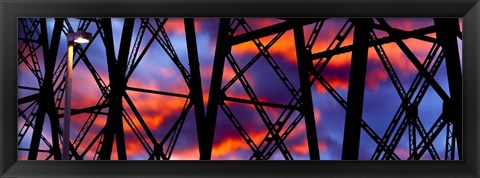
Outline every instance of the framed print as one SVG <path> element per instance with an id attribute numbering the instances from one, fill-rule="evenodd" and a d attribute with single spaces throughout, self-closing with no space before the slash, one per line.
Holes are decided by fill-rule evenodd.
<path id="1" fill-rule="evenodd" d="M 296 177 L 369 176 L 392 177 L 400 176 L 413 177 L 474 177 L 478 176 L 478 79 L 479 5 L 477 0 L 404 2 L 398 1 L 269 1 L 248 2 L 232 1 L 134 1 L 91 1 L 1 1 L 1 61 L 1 174 L 5 177 L 65 176 L 96 177 L 108 176 L 129 177 Z"/>

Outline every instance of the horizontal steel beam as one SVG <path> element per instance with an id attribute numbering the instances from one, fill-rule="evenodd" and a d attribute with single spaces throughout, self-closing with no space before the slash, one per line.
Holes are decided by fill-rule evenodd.
<path id="1" fill-rule="evenodd" d="M 190 97 L 189 96 L 189 95 L 175 93 L 169 92 L 159 91 L 146 89 L 131 87 L 126 86 L 128 87 L 125 89 L 133 91 L 149 93 L 154 94 L 164 95 L 171 96 L 186 98 Z"/>
<path id="2" fill-rule="evenodd" d="M 32 87 L 24 86 L 19 85 L 18 88 L 19 89 L 24 89 L 28 90 L 41 91 L 39 90 L 41 89 Z"/>
<path id="3" fill-rule="evenodd" d="M 21 98 L 18 99 L 18 105 L 19 105 L 29 102 L 36 100 L 39 98 L 40 93 L 35 94 L 31 95 Z"/>
<path id="4" fill-rule="evenodd" d="M 412 38 L 417 38 L 417 37 L 435 32 L 435 28 L 431 27 L 427 27 L 403 33 L 402 32 L 395 36 L 389 36 L 381 38 L 375 41 L 369 41 L 367 46 L 371 47 L 376 45 L 380 45 L 388 43 L 396 42 L 398 40 L 402 40 Z M 309 57 L 313 60 L 315 60 L 330 56 L 336 55 L 344 53 L 351 52 L 354 48 L 353 44 L 348 46 L 346 46 L 327 51 L 324 51 L 313 54 Z"/>
<path id="5" fill-rule="evenodd" d="M 92 113 L 96 111 L 94 110 L 101 109 L 108 107 L 108 105 L 94 105 L 96 106 L 86 107 L 88 108 L 76 109 L 71 109 L 71 115 L 74 115 L 84 113 Z M 64 117 L 64 114 L 59 114 L 58 116 L 61 118 L 62 117 Z M 57 108 L 60 110 L 64 110 L 64 108 Z M 101 114 L 103 113 L 98 113 Z M 106 114 L 105 112 L 104 114 Z"/>
<path id="6" fill-rule="evenodd" d="M 253 102 L 252 100 L 239 98 L 233 97 L 229 97 L 225 96 L 227 97 L 222 98 L 226 101 L 236 102 L 240 103 L 249 104 L 258 104 L 264 106 L 273 107 L 277 108 L 290 109 L 297 110 L 298 108 L 294 106 L 281 104 L 275 103 L 265 102 L 261 101 L 257 102 Z"/>

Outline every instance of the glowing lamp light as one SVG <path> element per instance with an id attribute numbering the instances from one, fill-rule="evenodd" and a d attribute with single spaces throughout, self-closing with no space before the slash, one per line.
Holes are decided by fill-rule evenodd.
<path id="1" fill-rule="evenodd" d="M 68 33 L 67 40 L 67 42 L 71 43 L 73 42 L 78 44 L 87 43 L 91 41 L 92 39 L 92 34 L 88 32 L 80 31 L 76 31 L 78 32 L 72 32 Z"/>
<path id="2" fill-rule="evenodd" d="M 87 43 L 91 40 L 84 38 L 78 38 L 73 41 L 76 43 L 80 43 L 78 44 Z"/>

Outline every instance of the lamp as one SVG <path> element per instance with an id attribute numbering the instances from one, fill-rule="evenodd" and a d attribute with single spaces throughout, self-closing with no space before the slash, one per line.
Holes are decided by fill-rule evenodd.
<path id="1" fill-rule="evenodd" d="M 67 37 L 68 51 L 67 65 L 66 86 L 65 91 L 64 124 L 63 138 L 62 153 L 62 160 L 69 160 L 70 132 L 70 126 L 71 104 L 72 77 L 74 46 L 75 43 L 79 44 L 91 42 L 92 38 L 92 34 L 87 32 L 82 31 L 72 32 L 74 31 L 70 28 L 68 31 Z"/>
<path id="2" fill-rule="evenodd" d="M 72 32 L 74 31 L 70 29 L 68 34 L 67 37 L 67 42 L 71 43 L 71 42 L 79 44 L 86 43 L 88 43 L 92 38 L 92 34 L 87 32 L 82 31 Z"/>

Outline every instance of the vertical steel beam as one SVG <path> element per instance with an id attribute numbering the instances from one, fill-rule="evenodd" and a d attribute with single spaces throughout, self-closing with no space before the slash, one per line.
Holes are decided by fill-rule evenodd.
<path id="1" fill-rule="evenodd" d="M 418 119 L 418 106 L 416 105 L 408 105 L 410 106 L 406 106 L 406 118 L 408 123 L 408 127 L 409 133 L 408 131 L 409 137 L 409 154 L 415 158 L 417 158 L 417 152 L 416 143 L 417 145 L 416 136 L 416 129 L 418 126 L 416 123 L 416 119 Z"/>
<path id="2" fill-rule="evenodd" d="M 187 47 L 189 60 L 190 71 L 191 77 L 189 85 L 190 93 L 191 100 L 194 105 L 195 114 L 197 129 L 197 133 L 199 149 L 200 155 L 208 155 L 208 152 L 206 151 L 207 145 L 205 134 L 205 115 L 202 86 L 201 81 L 201 76 L 200 72 L 198 55 L 196 38 L 194 22 L 193 18 L 184 18 Z"/>
<path id="3" fill-rule="evenodd" d="M 304 115 L 309 152 L 310 160 L 319 160 L 320 158 L 317 135 L 316 130 L 316 125 L 315 121 L 312 97 L 308 72 L 310 68 L 313 68 L 312 60 L 309 60 L 309 55 L 306 50 L 305 43 L 303 26 L 301 24 L 297 24 L 293 29 L 294 33 L 296 52 L 300 82 L 301 87 L 300 88 L 301 93 L 300 100 L 302 104 L 300 108 L 300 114 Z"/>
<path id="4" fill-rule="evenodd" d="M 117 66 L 118 70 L 117 78 L 120 79 L 115 83 L 117 90 L 114 96 L 119 98 L 118 103 L 113 103 L 120 110 L 116 111 L 120 114 L 120 119 L 115 119 L 115 124 L 116 126 L 115 131 L 116 135 L 117 151 L 119 160 L 127 160 L 126 155 L 125 140 L 122 115 L 123 108 L 123 104 L 122 99 L 125 92 L 127 83 L 125 75 L 126 75 L 128 57 L 131 43 L 131 39 L 133 34 L 134 23 L 135 19 L 133 18 L 125 18 L 124 23 L 120 44 L 118 58 Z M 114 89 L 112 87 L 111 91 Z"/>
<path id="5" fill-rule="evenodd" d="M 114 124 L 113 120 L 117 119 L 121 120 L 121 115 L 114 115 L 114 111 L 119 109 L 115 108 L 113 103 L 118 103 L 113 96 L 113 92 L 111 92 L 109 98 L 110 96 L 110 101 L 109 112 L 107 116 L 107 120 L 104 128 L 103 141 L 102 146 L 99 153 L 99 159 L 104 160 L 110 160 L 113 145 L 114 135 Z M 104 35 L 102 37 L 106 52 L 107 63 L 109 76 L 112 89 L 113 91 L 113 84 L 116 79 L 116 60 L 114 48 L 112 27 L 110 19 L 104 18 L 100 19 L 101 27 L 103 31 Z"/>
<path id="6" fill-rule="evenodd" d="M 110 159 L 113 145 L 113 140 L 115 135 L 117 147 L 118 160 L 125 160 L 126 158 L 125 139 L 123 129 L 123 119 L 122 114 L 123 108 L 122 97 L 126 89 L 126 81 L 125 77 L 127 66 L 127 62 L 134 25 L 134 18 L 126 18 L 124 24 L 121 39 L 118 57 L 118 61 L 116 61 L 114 52 L 112 28 L 110 19 L 102 19 L 102 27 L 103 27 L 105 36 L 104 41 L 107 52 L 107 61 L 109 72 L 111 90 L 110 91 L 110 105 L 105 128 L 105 132 L 102 147 L 100 150 L 100 159 L 105 160 Z"/>
<path id="7" fill-rule="evenodd" d="M 52 145 L 53 146 L 52 150 L 55 160 L 61 160 L 61 155 L 59 143 L 59 117 L 57 112 L 55 108 L 54 81 L 53 77 L 54 77 L 55 66 L 59 45 L 60 40 L 62 32 L 63 24 L 64 19 L 55 19 L 54 27 L 52 35 L 52 38 L 48 54 L 45 58 L 44 63 L 45 67 L 44 86 L 45 90 L 46 100 L 44 104 L 46 104 L 46 112 L 49 116 L 51 129 Z"/>
<path id="8" fill-rule="evenodd" d="M 446 68 L 448 80 L 450 95 L 450 101 L 447 101 L 449 106 L 450 111 L 447 119 L 453 123 L 453 137 L 456 142 L 458 150 L 458 154 L 460 161 L 462 158 L 462 121 L 463 117 L 462 108 L 462 76 L 460 60 L 458 47 L 457 40 L 457 35 L 460 31 L 459 25 L 458 18 L 434 18 L 435 25 L 437 38 L 444 51 L 445 55 Z M 452 148 L 456 145 L 452 143 Z"/>
<path id="9" fill-rule="evenodd" d="M 225 59 L 226 55 L 231 52 L 231 34 L 229 34 L 230 28 L 230 18 L 221 18 L 219 24 L 219 29 L 217 37 L 216 49 L 214 57 L 214 62 L 213 66 L 211 83 L 210 87 L 209 96 L 206 115 L 206 124 L 205 128 L 207 129 L 206 133 L 208 134 L 205 142 L 207 147 L 205 153 L 200 155 L 200 160 L 207 160 L 211 159 L 212 150 L 213 146 L 214 133 L 216 122 L 218 108 L 222 93 L 221 92 L 221 86 L 222 82 Z"/>
<path id="10" fill-rule="evenodd" d="M 35 125 L 34 129 L 33 130 L 32 138 L 29 149 L 28 160 L 35 160 L 37 159 L 40 141 L 40 138 L 43 130 L 43 126 L 45 118 L 45 112 L 41 110 L 40 111 L 40 106 L 36 114 Z"/>
<path id="11" fill-rule="evenodd" d="M 103 40 L 104 46 L 105 46 L 107 62 L 110 81 L 111 83 L 115 81 L 116 60 L 113 41 L 113 37 L 111 23 L 110 19 L 103 18 L 99 20 L 104 33 Z M 119 103 L 113 101 L 112 93 L 111 91 L 110 99 L 110 103 L 109 112 L 107 118 L 106 124 L 104 128 L 103 141 L 102 146 L 99 153 L 99 159 L 104 160 L 110 160 L 113 145 L 114 135 L 113 119 L 114 116 L 113 111 L 117 108 L 113 108 L 113 103 Z M 121 120 L 121 115 L 116 117 Z M 113 87 L 112 83 L 110 86 Z"/>
<path id="12" fill-rule="evenodd" d="M 351 19 L 355 27 L 353 43 L 354 48 L 352 51 L 351 65 L 349 82 L 346 117 L 345 119 L 344 136 L 342 154 L 342 160 L 358 160 L 360 137 L 362 115 L 365 85 L 365 80 L 368 56 L 368 50 L 369 34 L 372 30 L 373 19 Z"/>

